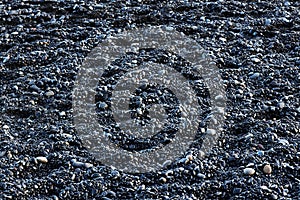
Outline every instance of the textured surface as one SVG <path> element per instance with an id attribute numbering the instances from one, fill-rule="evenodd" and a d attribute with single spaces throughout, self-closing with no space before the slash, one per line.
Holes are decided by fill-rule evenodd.
<path id="1" fill-rule="evenodd" d="M 0 173 L 0 199 L 102 199 L 189 199 L 298 199 L 300 191 L 300 129 L 299 125 L 300 105 L 300 41 L 300 3 L 296 1 L 248 1 L 244 3 L 236 1 L 205 1 L 201 2 L 175 1 L 162 2 L 150 1 L 109 1 L 98 3 L 72 0 L 44 2 L 40 1 L 9 1 L 0 3 Z M 104 166 L 93 158 L 77 138 L 73 123 L 71 94 L 78 70 L 83 60 L 96 45 L 108 36 L 124 30 L 146 25 L 166 25 L 184 33 L 197 41 L 200 45 L 208 50 L 219 68 L 226 88 L 228 103 L 226 120 L 223 133 L 213 151 L 202 160 L 187 158 L 186 161 L 172 164 L 170 168 L 155 173 L 141 174 L 127 174 Z M 264 172 L 265 164 L 270 164 L 272 170 L 270 174 Z"/>

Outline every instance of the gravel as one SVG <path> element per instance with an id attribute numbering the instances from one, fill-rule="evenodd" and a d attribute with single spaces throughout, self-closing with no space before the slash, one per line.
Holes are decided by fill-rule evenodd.
<path id="1" fill-rule="evenodd" d="M 300 193 L 300 56 L 300 2 L 296 1 L 206 1 L 108 1 L 99 2 L 79 0 L 66 1 L 62 0 L 44 1 L 0 1 L 0 8 L 0 185 L 0 199 L 247 199 L 300 199 Z M 125 30 L 148 25 L 165 25 L 167 29 L 182 32 L 196 41 L 207 50 L 219 69 L 224 82 L 227 98 L 226 119 L 223 131 L 212 151 L 201 159 L 191 154 L 197 154 L 197 148 L 173 162 L 166 161 L 168 165 L 159 171 L 140 174 L 129 174 L 104 165 L 90 154 L 79 139 L 73 123 L 72 108 L 72 91 L 78 70 L 84 59 L 95 46 L 109 36 Z M 100 108 L 106 108 L 107 104 L 99 104 Z M 132 64 L 141 61 L 137 58 Z M 212 135 L 215 130 L 208 130 Z"/>

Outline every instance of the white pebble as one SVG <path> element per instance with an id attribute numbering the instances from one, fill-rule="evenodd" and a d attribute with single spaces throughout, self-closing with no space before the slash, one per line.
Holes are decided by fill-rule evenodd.
<path id="1" fill-rule="evenodd" d="M 255 174 L 255 170 L 252 168 L 245 168 L 243 172 L 245 172 L 243 173 L 247 175 L 251 175 Z"/>
<path id="2" fill-rule="evenodd" d="M 206 178 L 206 176 L 204 174 L 198 173 L 197 176 L 198 177 L 202 179 Z"/>
<path id="3" fill-rule="evenodd" d="M 93 164 L 89 163 L 84 163 L 84 167 L 86 168 L 90 168 L 93 167 Z"/>
<path id="4" fill-rule="evenodd" d="M 65 111 L 63 111 L 58 114 L 61 116 L 65 116 L 66 115 Z"/>
<path id="5" fill-rule="evenodd" d="M 285 103 L 283 102 L 279 102 L 278 105 L 280 109 L 281 107 L 281 109 L 285 107 Z"/>
<path id="6" fill-rule="evenodd" d="M 260 61 L 260 59 L 256 58 L 252 58 L 251 60 L 256 63 L 259 63 Z"/>
<path id="7" fill-rule="evenodd" d="M 9 126 L 7 125 L 5 125 L 1 128 L 5 129 L 9 129 Z"/>
<path id="8" fill-rule="evenodd" d="M 172 27 L 166 27 L 166 30 L 169 31 L 173 31 L 175 29 Z"/>
<path id="9" fill-rule="evenodd" d="M 48 161 L 48 159 L 47 158 L 42 156 L 38 156 L 37 158 L 36 156 L 36 160 L 41 163 L 47 163 Z"/>
<path id="10" fill-rule="evenodd" d="M 54 92 L 53 91 L 49 91 L 44 94 L 48 97 L 55 95 L 54 94 Z"/>

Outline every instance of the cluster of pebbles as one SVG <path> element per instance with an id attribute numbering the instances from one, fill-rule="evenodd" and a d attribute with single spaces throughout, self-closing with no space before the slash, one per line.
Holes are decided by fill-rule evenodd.
<path id="1" fill-rule="evenodd" d="M 107 1 L 97 2 L 80 0 L 24 1 L 0 1 L 0 177 L 0 199 L 181 199 L 300 199 L 300 92 L 300 1 L 245 1 L 206 0 L 197 2 L 193 1 Z M 140 174 L 130 174 L 102 164 L 87 151 L 78 137 L 73 123 L 72 108 L 72 89 L 80 65 L 91 50 L 107 37 L 127 29 L 132 29 L 149 25 L 165 25 L 185 34 L 196 41 L 209 52 L 211 57 L 219 68 L 223 79 L 228 101 L 226 111 L 226 119 L 223 132 L 214 148 L 202 160 L 190 154 L 185 155 L 159 171 Z"/>

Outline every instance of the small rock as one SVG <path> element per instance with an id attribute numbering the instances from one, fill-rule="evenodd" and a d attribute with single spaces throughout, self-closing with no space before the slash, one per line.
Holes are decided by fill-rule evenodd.
<path id="1" fill-rule="evenodd" d="M 212 129 L 207 129 L 206 133 L 210 135 L 215 135 L 216 134 L 216 130 Z"/>
<path id="2" fill-rule="evenodd" d="M 166 27 L 166 30 L 169 31 L 173 31 L 175 29 L 172 27 L 168 27 L 170 26 Z"/>
<path id="3" fill-rule="evenodd" d="M 71 160 L 72 166 L 77 167 L 84 167 L 85 165 L 85 163 L 77 161 L 74 159 Z"/>
<path id="4" fill-rule="evenodd" d="M 36 92 L 40 92 L 40 88 L 33 84 L 33 86 L 32 84 L 29 88 L 34 91 Z"/>
<path id="5" fill-rule="evenodd" d="M 285 146 L 289 145 L 289 144 L 288 140 L 284 139 L 279 139 L 278 143 L 279 143 Z"/>
<path id="6" fill-rule="evenodd" d="M 36 160 L 41 163 L 47 163 L 48 161 L 48 159 L 47 158 L 42 156 L 38 156 L 37 158 L 36 156 Z"/>
<path id="7" fill-rule="evenodd" d="M 259 151 L 258 150 L 257 155 L 262 156 L 264 156 L 264 151 Z"/>
<path id="8" fill-rule="evenodd" d="M 252 58 L 251 60 L 256 63 L 259 63 L 260 61 L 260 59 L 256 58 Z"/>
<path id="9" fill-rule="evenodd" d="M 8 125 L 4 125 L 2 128 L 6 130 L 10 128 L 9 127 Z"/>
<path id="10" fill-rule="evenodd" d="M 282 109 L 283 108 L 285 107 L 285 103 L 283 102 L 279 102 L 278 105 L 278 107 Z"/>
<path id="11" fill-rule="evenodd" d="M 265 174 L 271 174 L 272 173 L 272 169 L 271 165 L 268 164 L 264 166 L 263 171 Z"/>
<path id="12" fill-rule="evenodd" d="M 263 186 L 260 187 L 261 189 L 268 192 L 272 192 L 272 190 L 268 188 L 268 187 L 263 185 Z"/>
<path id="13" fill-rule="evenodd" d="M 192 155 L 189 155 L 185 157 L 190 161 L 192 161 L 194 159 Z"/>
<path id="14" fill-rule="evenodd" d="M 84 163 L 84 167 L 86 168 L 90 168 L 93 167 L 93 164 L 89 163 Z"/>
<path id="15" fill-rule="evenodd" d="M 271 194 L 271 198 L 275 200 L 279 199 L 277 198 L 279 197 L 275 194 Z"/>
<path id="16" fill-rule="evenodd" d="M 290 2 L 289 1 L 285 1 L 284 4 L 286 6 L 290 6 Z"/>
<path id="17" fill-rule="evenodd" d="M 206 176 L 204 174 L 198 173 L 197 176 L 198 177 L 202 179 L 206 178 Z"/>
<path id="18" fill-rule="evenodd" d="M 12 158 L 12 155 L 10 151 L 8 151 L 7 154 L 7 158 L 10 159 Z"/>
<path id="19" fill-rule="evenodd" d="M 269 26 L 271 24 L 271 20 L 269 19 L 265 19 L 265 26 Z"/>
<path id="20" fill-rule="evenodd" d="M 255 174 L 255 170 L 252 168 L 245 168 L 243 172 L 244 172 L 245 175 L 251 175 Z"/>
<path id="21" fill-rule="evenodd" d="M 60 115 L 61 117 L 66 115 L 65 111 L 63 111 L 59 113 L 59 117 Z"/>
<path id="22" fill-rule="evenodd" d="M 54 95 L 54 92 L 53 91 L 49 91 L 44 94 L 48 97 L 50 97 Z"/>
<path id="23" fill-rule="evenodd" d="M 108 105 L 104 102 L 102 102 L 99 104 L 99 108 L 104 109 L 108 107 Z"/>
<path id="24" fill-rule="evenodd" d="M 6 153 L 6 151 L 0 151 L 0 158 L 4 156 Z"/>
<path id="25" fill-rule="evenodd" d="M 249 78 L 251 79 L 255 79 L 259 77 L 260 75 L 260 73 L 256 73 L 252 74 Z"/>
<path id="26" fill-rule="evenodd" d="M 159 180 L 160 182 L 165 183 L 167 182 L 167 179 L 163 177 L 162 176 Z"/>
<path id="27" fill-rule="evenodd" d="M 218 39 L 225 43 L 226 41 L 227 43 L 227 39 L 222 37 L 221 37 Z"/>
<path id="28" fill-rule="evenodd" d="M 242 191 L 242 189 L 240 188 L 234 188 L 233 193 L 234 194 L 240 194 Z"/>

